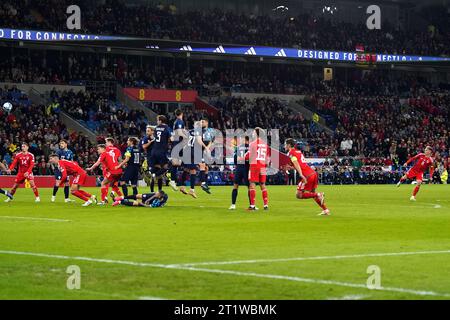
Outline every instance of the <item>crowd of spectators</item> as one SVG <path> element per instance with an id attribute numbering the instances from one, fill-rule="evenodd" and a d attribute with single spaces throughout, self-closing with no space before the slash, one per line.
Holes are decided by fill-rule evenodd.
<path id="1" fill-rule="evenodd" d="M 304 48 L 309 49 L 322 49 L 354 51 L 356 46 L 362 44 L 369 52 L 398 54 L 407 53 L 423 55 L 448 55 L 450 48 L 449 23 L 445 13 L 445 8 L 438 7 L 422 9 L 418 12 L 428 23 L 418 30 L 394 23 L 385 22 L 381 30 L 370 30 L 361 23 L 352 23 L 335 20 L 309 13 L 305 13 L 295 16 L 288 15 L 281 17 L 246 14 L 235 12 L 225 12 L 218 9 L 200 11 L 196 10 L 178 13 L 176 7 L 151 4 L 133 5 L 126 5 L 125 1 L 113 0 L 95 3 L 84 0 L 77 2 L 83 13 L 82 33 L 140 36 L 151 38 L 226 43 L 251 44 Z M 39 0 L 31 2 L 26 0 L 6 0 L 0 6 L 0 20 L 5 27 L 62 31 L 66 31 L 66 8 L 73 3 L 65 0 Z"/>

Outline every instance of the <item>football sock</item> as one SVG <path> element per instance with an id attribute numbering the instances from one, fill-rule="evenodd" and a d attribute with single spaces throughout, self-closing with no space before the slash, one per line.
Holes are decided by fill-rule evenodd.
<path id="1" fill-rule="evenodd" d="M 65 200 L 66 199 L 68 199 L 69 198 L 70 188 L 69 186 L 65 186 L 64 189 Z"/>
<path id="2" fill-rule="evenodd" d="M 150 191 L 153 193 L 154 192 L 155 182 L 153 178 L 150 184 Z"/>
<path id="3" fill-rule="evenodd" d="M 127 199 L 123 199 L 122 201 L 121 199 L 121 204 L 127 206 L 133 206 L 134 201 L 131 201 Z"/>
<path id="4" fill-rule="evenodd" d="M 77 190 L 86 197 L 89 198 L 93 196 L 89 193 L 83 190 Z"/>
<path id="5" fill-rule="evenodd" d="M 190 174 L 190 188 L 193 189 L 195 188 L 196 180 L 196 174 Z"/>
<path id="6" fill-rule="evenodd" d="M 205 175 L 206 177 L 205 171 L 200 171 L 199 175 L 199 179 L 201 183 L 204 183 L 205 181 Z"/>
<path id="7" fill-rule="evenodd" d="M 54 186 L 53 189 L 53 194 L 51 195 L 56 196 L 57 193 L 59 188 L 58 186 Z"/>
<path id="8" fill-rule="evenodd" d="M 122 184 L 122 188 L 123 196 L 126 197 L 128 196 L 128 189 L 127 185 L 124 184 L 123 186 Z"/>
<path id="9" fill-rule="evenodd" d="M 184 171 L 183 172 L 181 176 L 181 181 L 179 181 L 179 185 L 184 186 L 185 184 L 186 179 L 187 181 L 188 172 Z"/>
<path id="10" fill-rule="evenodd" d="M 315 202 L 324 210 L 328 209 L 327 208 L 325 204 L 325 202 L 322 206 L 320 199 L 319 200 L 316 196 L 316 198 L 314 198 Z"/>
<path id="11" fill-rule="evenodd" d="M 16 192 L 18 186 L 16 185 L 14 185 L 10 192 L 11 195 L 14 195 Z"/>
<path id="12" fill-rule="evenodd" d="M 302 197 L 304 199 L 315 198 L 317 197 L 317 193 L 313 192 L 303 192 Z"/>
<path id="13" fill-rule="evenodd" d="M 6 191 L 2 189 L 0 189 L 0 194 L 2 194 L 6 195 Z"/>
<path id="14" fill-rule="evenodd" d="M 101 188 L 101 200 L 104 201 L 107 199 L 108 189 L 110 189 L 106 186 L 102 187 Z"/>
<path id="15" fill-rule="evenodd" d="M 416 185 L 413 191 L 413 196 L 417 196 L 415 195 L 419 192 L 420 188 L 420 185 Z"/>
<path id="16" fill-rule="evenodd" d="M 232 192 L 232 203 L 233 205 L 237 202 L 236 201 L 238 194 L 238 189 L 233 189 Z"/>
<path id="17" fill-rule="evenodd" d="M 125 196 L 124 199 L 127 199 L 136 200 L 136 195 L 128 195 L 130 196 Z"/>
<path id="18" fill-rule="evenodd" d="M 251 206 L 255 206 L 256 191 L 255 189 L 251 189 L 249 190 L 250 200 L 250 204 Z"/>
<path id="19" fill-rule="evenodd" d="M 133 188 L 133 195 L 134 195 L 138 194 L 138 190 L 137 187 L 133 187 L 132 190 Z"/>
<path id="20" fill-rule="evenodd" d="M 80 192 L 80 190 L 74 190 L 76 191 L 72 191 L 72 195 L 82 200 L 87 201 L 89 200 L 89 197 L 87 197 Z"/>
<path id="21" fill-rule="evenodd" d="M 163 180 L 164 179 L 160 178 L 158 180 L 158 191 L 162 191 L 163 184 Z"/>
<path id="22" fill-rule="evenodd" d="M 113 193 L 114 192 L 115 192 L 117 196 L 122 197 L 123 195 L 118 186 L 116 184 L 112 186 Z"/>
<path id="23" fill-rule="evenodd" d="M 264 206 L 267 206 L 268 204 L 268 193 L 267 189 L 263 189 L 265 190 L 262 190 L 262 194 Z"/>
<path id="24" fill-rule="evenodd" d="M 39 192 L 37 187 L 35 186 L 33 187 L 32 188 L 33 192 L 35 196 L 35 197 L 39 197 Z"/>
<path id="25" fill-rule="evenodd" d="M 177 180 L 177 174 L 178 168 L 177 166 L 173 166 L 173 164 L 170 171 L 171 175 L 171 180 L 176 182 Z"/>

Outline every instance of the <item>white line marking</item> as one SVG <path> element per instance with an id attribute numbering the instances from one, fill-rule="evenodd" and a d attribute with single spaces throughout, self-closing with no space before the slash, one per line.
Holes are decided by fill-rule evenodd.
<path id="1" fill-rule="evenodd" d="M 350 255 L 325 256 L 305 257 L 284 258 L 274 259 L 264 259 L 244 260 L 226 261 L 206 262 L 190 263 L 178 264 L 174 266 L 197 266 L 220 265 L 243 264 L 265 263 L 280 262 L 298 261 L 321 260 L 330 260 L 347 259 L 356 258 L 373 257 L 396 256 L 415 255 L 438 254 L 449 254 L 450 250 L 444 250 L 440 251 L 427 251 L 407 252 L 385 253 L 360 254 Z"/>
<path id="2" fill-rule="evenodd" d="M 183 266 L 174 264 L 168 265 L 152 263 L 147 263 L 128 261 L 106 259 L 102 259 L 86 257 L 75 257 L 60 255 L 15 251 L 0 250 L 0 254 L 6 254 L 32 256 L 58 259 L 69 260 L 78 260 L 103 263 L 117 264 L 144 267 L 151 267 L 168 269 L 194 271 L 199 272 L 222 274 L 230 275 L 282 280 L 318 284 L 339 286 L 357 288 L 369 290 L 365 284 L 350 283 L 337 281 L 317 279 L 268 274 L 262 274 L 251 272 L 242 272 L 236 271 L 201 268 Z M 426 295 L 435 296 L 450 297 L 450 294 L 446 293 L 439 293 L 431 291 L 418 290 L 390 287 L 383 287 L 373 290 L 405 293 L 424 296 Z"/>
<path id="3" fill-rule="evenodd" d="M 329 298 L 326 300 L 360 300 L 365 299 L 371 296 L 367 295 L 345 295 L 345 296 L 337 298 Z"/>
<path id="4" fill-rule="evenodd" d="M 138 300 L 169 300 L 167 299 L 158 297 L 146 296 L 141 296 L 143 297 L 138 297 Z"/>
<path id="5" fill-rule="evenodd" d="M 48 218 L 32 217 L 13 216 L 0 216 L 0 218 L 7 219 L 12 219 L 29 220 L 40 221 L 59 222 L 71 222 L 71 220 L 59 219 Z"/>

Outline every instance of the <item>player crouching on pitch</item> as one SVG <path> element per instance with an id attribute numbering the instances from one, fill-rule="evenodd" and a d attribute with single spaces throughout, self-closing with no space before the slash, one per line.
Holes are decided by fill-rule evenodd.
<path id="1" fill-rule="evenodd" d="M 124 197 L 116 197 L 113 206 L 124 205 L 124 206 L 143 207 L 153 208 L 158 207 L 162 207 L 166 204 L 168 199 L 168 195 L 163 191 L 159 191 L 155 193 L 139 194 L 131 195 Z"/>
<path id="2" fill-rule="evenodd" d="M 331 214 L 324 202 L 324 193 L 316 193 L 315 191 L 318 186 L 318 176 L 316 172 L 306 163 L 304 156 L 301 151 L 295 148 L 295 143 L 294 139 L 290 138 L 285 141 L 285 149 L 289 156 L 292 164 L 298 173 L 301 179 L 300 183 L 298 184 L 296 196 L 299 199 L 308 199 L 313 198 L 318 205 L 322 208 L 322 212 L 318 215 L 327 215 Z"/>

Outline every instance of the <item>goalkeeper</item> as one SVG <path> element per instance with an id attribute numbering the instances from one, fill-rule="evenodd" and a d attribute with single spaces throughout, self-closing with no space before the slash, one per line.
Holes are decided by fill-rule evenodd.
<path id="1" fill-rule="evenodd" d="M 166 204 L 168 199 L 168 195 L 163 191 L 158 191 L 160 192 L 142 194 L 130 195 L 126 197 L 116 197 L 113 206 L 124 205 L 124 206 L 141 207 L 146 207 L 151 208 L 162 207 Z"/>

